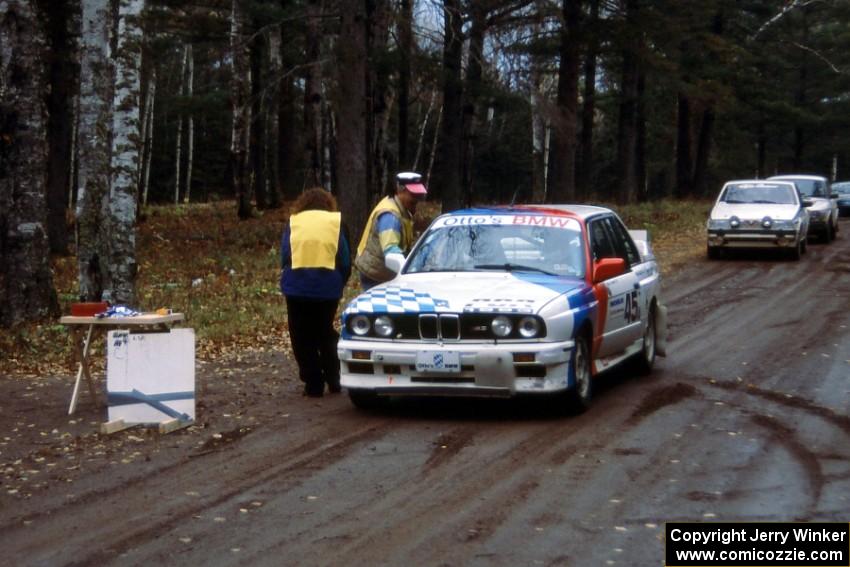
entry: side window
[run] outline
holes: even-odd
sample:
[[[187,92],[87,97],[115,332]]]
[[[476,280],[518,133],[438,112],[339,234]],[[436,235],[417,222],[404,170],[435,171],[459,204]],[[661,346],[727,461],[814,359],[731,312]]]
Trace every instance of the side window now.
[[[609,236],[608,232],[605,228],[603,219],[591,221],[590,226],[591,249],[594,261],[604,258],[614,258],[619,256],[615,251]]]
[[[619,256],[625,259],[631,267],[641,262],[640,254],[634,244],[627,231],[620,221],[612,216],[605,219],[605,220],[612,232],[614,244]]]

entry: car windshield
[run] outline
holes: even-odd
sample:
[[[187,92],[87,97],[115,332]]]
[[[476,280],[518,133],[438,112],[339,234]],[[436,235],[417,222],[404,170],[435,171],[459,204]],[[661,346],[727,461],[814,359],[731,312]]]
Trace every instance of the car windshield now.
[[[822,180],[808,179],[796,179],[791,179],[803,196],[812,197],[826,197],[826,185]]]
[[[788,184],[769,184],[765,183],[755,184],[747,183],[749,184],[732,184],[727,186],[720,200],[727,203],[734,204],[748,204],[752,203],[765,204],[797,204],[793,190]]]
[[[438,218],[424,236],[422,241],[410,256],[405,269],[406,273],[458,271],[507,271],[541,273],[550,275],[583,277],[585,273],[585,252],[580,225],[577,220],[565,217],[505,214],[501,215],[455,215]]]
[[[840,182],[832,184],[832,189],[833,191],[843,195],[847,195],[850,194],[850,182]]]

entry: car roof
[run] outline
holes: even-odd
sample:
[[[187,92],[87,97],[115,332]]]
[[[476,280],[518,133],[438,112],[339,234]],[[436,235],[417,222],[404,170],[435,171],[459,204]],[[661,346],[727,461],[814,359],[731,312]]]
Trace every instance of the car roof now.
[[[789,185],[794,186],[793,182],[790,180],[775,179],[771,178],[769,179],[743,179],[727,181],[724,185],[724,187],[731,184],[765,184],[767,183],[772,185],[777,184]]]
[[[770,180],[791,180],[795,179],[806,180],[816,180],[827,181],[826,177],[822,176],[806,174],[788,174],[786,175],[782,175],[772,176],[767,179]]]
[[[611,209],[603,207],[589,205],[567,204],[525,204],[521,205],[491,206],[457,210],[446,214],[459,215],[479,214],[503,214],[507,212],[525,214],[543,214],[571,216],[580,218],[584,220],[596,215],[608,213],[612,213]]]

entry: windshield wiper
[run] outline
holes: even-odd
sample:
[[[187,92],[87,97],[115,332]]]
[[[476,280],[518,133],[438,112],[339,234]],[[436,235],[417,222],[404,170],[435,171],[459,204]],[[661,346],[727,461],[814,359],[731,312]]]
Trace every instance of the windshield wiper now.
[[[558,275],[554,273],[535,267],[511,263],[504,263],[502,264],[478,264],[474,266],[475,269],[492,270],[496,269],[500,270],[504,270],[509,272],[514,271],[527,271],[540,273],[548,275]]]
[[[753,203],[762,204],[781,204],[771,200],[754,200]]]

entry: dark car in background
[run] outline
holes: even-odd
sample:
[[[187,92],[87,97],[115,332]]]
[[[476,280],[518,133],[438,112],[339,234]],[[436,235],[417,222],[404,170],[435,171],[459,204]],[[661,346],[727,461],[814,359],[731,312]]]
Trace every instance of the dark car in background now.
[[[837,182],[832,184],[832,191],[837,194],[837,204],[840,216],[850,216],[850,181],[845,181],[843,182]]]

